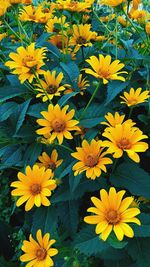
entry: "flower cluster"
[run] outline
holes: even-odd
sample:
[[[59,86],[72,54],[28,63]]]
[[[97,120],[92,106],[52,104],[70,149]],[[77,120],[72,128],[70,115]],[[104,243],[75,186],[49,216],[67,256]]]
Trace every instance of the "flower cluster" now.
[[[6,210],[2,215],[14,233],[12,237],[14,243],[17,248],[14,257],[10,261],[10,265],[18,266],[18,259],[27,267],[48,267],[55,266],[52,257],[56,255],[56,266],[97,266],[101,264],[106,267],[110,264],[114,265],[114,259],[119,264],[129,263],[129,267],[135,265],[143,267],[143,258],[137,253],[132,253],[131,246],[138,252],[137,243],[148,237],[150,204],[149,195],[150,182],[148,173],[149,167],[147,161],[149,155],[148,148],[150,113],[149,69],[150,21],[150,14],[146,6],[146,0],[101,0],[97,1],[89,0],[65,0],[43,1],[21,0],[0,0],[0,45],[1,101],[0,110],[2,127],[0,133],[2,139],[0,148],[2,181],[2,200],[0,204],[0,211]],[[5,258],[9,260],[4,250],[4,254],[1,258],[5,267]],[[3,196],[10,193],[11,197],[3,202]],[[114,251],[114,258],[106,257]],[[8,202],[13,212],[7,211]],[[90,196],[93,207],[89,207]],[[149,243],[143,246],[149,249]],[[51,247],[56,241],[56,248]],[[10,234],[8,229],[6,241]],[[147,263],[150,267],[149,255]],[[20,249],[24,252],[21,256]]]

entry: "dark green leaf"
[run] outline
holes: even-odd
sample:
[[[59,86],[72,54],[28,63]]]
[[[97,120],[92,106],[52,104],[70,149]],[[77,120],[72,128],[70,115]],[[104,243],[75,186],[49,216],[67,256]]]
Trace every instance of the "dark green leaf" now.
[[[80,92],[73,92],[69,94],[67,94],[62,96],[58,102],[59,106],[61,106],[61,107],[65,104],[66,104],[67,101],[71,98],[78,94]]]
[[[129,82],[128,82],[112,81],[108,83],[107,92],[107,97],[106,99],[105,106],[109,104],[118,94],[128,86]]]
[[[26,114],[28,108],[30,103],[31,99],[29,99],[23,103],[20,105],[19,104],[19,109],[20,113],[18,119],[17,118],[16,130],[15,135],[21,127],[24,121]]]
[[[12,98],[18,96],[25,94],[28,92],[27,89],[14,86],[14,87],[10,85],[11,86],[5,86],[0,88],[0,102],[3,102],[4,101]]]
[[[7,119],[15,110],[17,106],[18,105],[14,102],[9,102],[2,104],[0,107],[0,122],[5,121],[3,120],[7,120]]]
[[[143,196],[144,197],[149,198],[150,192],[150,175],[138,166],[137,164],[133,163],[124,163],[120,165],[119,166],[116,171],[110,178],[111,183],[117,187],[125,188],[129,190],[133,195]]]

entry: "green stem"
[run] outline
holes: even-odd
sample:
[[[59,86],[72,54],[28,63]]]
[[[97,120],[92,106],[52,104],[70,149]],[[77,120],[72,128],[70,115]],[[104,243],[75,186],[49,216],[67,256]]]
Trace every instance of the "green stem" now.
[[[81,46],[82,56],[83,61],[85,61],[84,52],[84,48],[85,47]]]
[[[115,42],[116,48],[116,61],[118,57],[118,19],[116,16],[116,21],[115,34],[115,41],[116,43]]]
[[[82,114],[81,115],[80,119],[81,119],[90,105],[94,98],[98,90],[100,85],[100,80],[96,88],[95,89],[95,90],[92,95],[84,110]]]
[[[97,21],[104,26],[104,27],[110,34],[111,30],[109,30],[109,28],[105,25],[106,24],[101,21],[100,20],[97,14],[94,10],[93,8],[93,13]]]
[[[129,120],[132,114],[133,110],[133,108],[135,107],[131,106],[130,109],[128,118]]]
[[[5,24],[11,31],[14,35],[16,38],[17,36],[17,40],[18,39],[22,42],[26,42],[24,41],[23,41],[21,37],[15,32],[7,22],[5,19],[3,20]]]

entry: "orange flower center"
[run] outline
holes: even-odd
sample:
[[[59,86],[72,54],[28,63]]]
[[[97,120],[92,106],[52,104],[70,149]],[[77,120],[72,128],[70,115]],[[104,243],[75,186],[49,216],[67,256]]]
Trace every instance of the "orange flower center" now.
[[[41,261],[45,259],[47,255],[47,253],[46,249],[41,247],[41,248],[36,251],[36,257],[37,257],[39,261]]]
[[[137,104],[137,99],[133,98],[129,100],[128,99],[128,103],[131,105],[133,105]]]
[[[97,165],[98,161],[98,156],[91,153],[91,154],[86,155],[85,158],[85,165],[89,167],[93,167]]]
[[[41,191],[41,185],[39,184],[33,184],[33,186],[32,184],[30,188],[32,195],[36,195],[40,193]]]
[[[77,43],[80,44],[85,44],[86,43],[86,39],[81,36],[80,35],[77,39]]]
[[[66,125],[65,121],[64,121],[61,119],[54,119],[52,123],[52,127],[55,132],[63,132],[66,127]]]
[[[48,166],[53,172],[56,168],[56,164],[52,161],[51,160],[48,164]]]
[[[101,78],[109,78],[110,76],[110,74],[108,70],[103,69],[99,69],[98,73]]]
[[[131,148],[131,144],[129,140],[125,138],[123,138],[118,142],[117,146],[121,149],[123,150],[126,149],[130,149]]]
[[[109,223],[113,224],[117,224],[120,220],[120,216],[117,211],[113,210],[109,210],[106,215],[106,218]]]
[[[49,85],[46,89],[47,93],[52,94],[56,93],[57,91],[57,87],[54,85]]]
[[[25,67],[29,67],[28,64],[28,62],[30,62],[34,60],[34,57],[30,55],[26,55],[22,60],[22,62]]]

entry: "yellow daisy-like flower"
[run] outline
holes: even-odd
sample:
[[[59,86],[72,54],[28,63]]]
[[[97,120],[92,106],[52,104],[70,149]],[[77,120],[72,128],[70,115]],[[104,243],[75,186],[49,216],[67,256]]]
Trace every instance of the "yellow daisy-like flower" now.
[[[97,35],[97,33],[90,30],[91,26],[90,24],[86,24],[82,25],[84,24],[76,25],[74,23],[73,28],[72,37],[70,38],[69,45],[72,46],[76,46],[76,51],[75,49],[76,53],[80,48],[80,47],[85,46],[85,47],[90,46],[92,46],[91,40],[95,39]]]
[[[117,112],[116,111],[114,115],[109,112],[104,116],[107,121],[108,122],[101,122],[101,124],[108,126],[105,130],[109,130],[110,127],[115,127],[115,126],[120,124],[127,123],[129,124],[129,122],[132,126],[136,124],[130,119],[129,119],[125,121],[124,122],[125,116],[126,115],[121,115]]]
[[[84,93],[84,89],[85,91],[87,87],[90,86],[89,82],[85,77],[84,79],[82,74],[80,74],[78,78],[78,86],[81,92],[80,93],[82,96]],[[64,94],[68,94],[69,93],[74,92],[74,89],[69,86],[70,87],[66,90],[65,90]]]
[[[43,74],[44,74],[44,70],[41,70],[41,68],[44,64],[43,60],[46,56],[46,48],[41,48],[35,49],[35,43],[31,43],[27,48],[25,48],[22,46],[18,48],[17,49],[17,53],[11,52],[9,55],[9,57],[13,60],[11,61],[7,61],[5,64],[5,66],[10,67],[8,68],[13,69],[12,73],[15,74],[19,75],[19,79],[21,83],[22,83],[27,80],[28,80],[30,84],[32,82],[36,72],[36,75]]]
[[[124,96],[121,96],[119,97],[125,101],[121,101],[121,103],[125,103],[128,107],[137,105],[138,104],[143,103],[148,101],[146,100],[150,97],[149,90],[146,90],[142,92],[142,88],[137,88],[136,90],[133,88],[131,88],[129,92],[128,94],[128,92],[124,92]]]
[[[72,120],[73,117],[75,113],[75,110],[73,109],[67,113],[66,114],[68,107],[69,109],[69,105],[64,106],[61,110],[60,106],[58,104],[54,106],[51,103],[48,107],[48,111],[45,111],[41,112],[41,113],[44,118],[45,119],[38,119],[37,122],[40,126],[44,126],[44,127],[36,131],[38,133],[36,134],[42,135],[51,134],[49,140],[51,142],[55,140],[53,139],[58,139],[59,144],[62,144],[63,142],[64,137],[67,139],[72,139],[73,137],[70,131],[75,131],[80,129],[78,128],[80,127],[76,126],[79,122],[76,120]]]
[[[43,166],[47,169],[51,169],[54,177],[54,173],[53,173],[57,167],[59,167],[63,161],[62,159],[58,160],[58,154],[56,150],[54,149],[51,154],[50,156],[45,152],[43,152],[41,156],[38,157],[38,159],[40,162],[41,163],[36,163],[39,167],[43,167]]]
[[[141,142],[142,139],[145,139],[149,137],[147,135],[143,135],[143,132],[139,129],[137,127],[133,127],[132,124],[128,123],[123,123],[125,124],[119,124],[114,127],[110,127],[109,130],[105,131],[102,135],[108,139],[110,140],[108,141],[103,141],[103,145],[108,148],[107,152],[112,153],[114,158],[119,158],[123,156],[124,151],[128,153],[126,154],[134,161],[138,163],[141,161],[137,152],[145,152],[148,148],[148,144],[144,142]]]
[[[109,55],[108,54],[105,58],[104,56],[100,54],[98,59],[96,56],[92,56],[88,59],[85,61],[89,63],[93,70],[92,70],[88,68],[84,68],[85,72],[88,74],[90,74],[95,77],[99,79],[102,79],[104,84],[107,84],[109,80],[120,80],[124,82],[125,80],[125,78],[121,76],[119,76],[119,74],[128,73],[125,71],[120,71],[125,65],[118,60],[116,60],[111,63],[111,56]]]
[[[2,41],[7,35],[7,33],[1,33],[0,36],[0,41]]]
[[[137,208],[130,208],[130,206],[134,199],[133,197],[127,197],[123,199],[122,199],[126,191],[124,190],[118,191],[117,193],[115,188],[111,187],[108,194],[104,189],[100,190],[100,199],[96,197],[91,197],[91,201],[93,202],[94,206],[95,207],[91,207],[86,211],[94,213],[96,215],[86,216],[84,219],[85,222],[89,224],[96,224],[95,232],[100,236],[102,240],[106,241],[112,231],[114,231],[114,232],[116,236],[119,241],[123,241],[124,235],[130,238],[133,238],[134,234],[133,230],[132,229],[128,224],[129,223],[135,223],[139,225],[141,225],[140,221],[135,216],[139,214],[140,214],[140,210]]]
[[[103,151],[104,149],[102,146],[102,141],[97,141],[93,139],[90,144],[85,140],[83,140],[82,145],[82,147],[77,147],[77,152],[72,153],[71,155],[78,160],[79,160],[73,167],[74,174],[75,176],[85,171],[86,171],[86,177],[95,181],[96,177],[100,177],[102,171],[107,172],[105,165],[113,163],[112,162],[111,158],[105,157],[108,153]]]
[[[45,11],[47,11],[48,12],[44,12],[44,8],[43,5],[40,5],[36,7],[31,5],[27,5],[29,6],[24,6],[23,9],[20,10],[19,19],[22,21],[33,21],[37,23],[45,23],[50,19],[52,15],[49,9]]]
[[[54,18],[49,19],[47,23],[45,29],[46,27],[46,31],[49,33],[54,32],[59,32],[59,31],[56,27],[55,25],[58,24],[62,27],[63,27],[63,29],[68,27],[69,25],[66,21],[66,17],[64,16],[58,18],[57,16],[54,16]]]
[[[100,0],[100,2],[99,0],[100,4],[106,5],[114,8],[118,6],[119,5],[120,5],[126,1],[127,0]]]
[[[94,1],[95,0],[86,0],[79,2],[80,1],[70,0],[57,0],[56,3],[56,8],[58,9],[67,10],[73,12],[89,12],[92,5]]]
[[[21,248],[24,253],[21,257],[20,255],[20,261],[23,262],[30,262],[26,264],[26,267],[32,267],[36,266],[43,267],[50,267],[54,266],[54,263],[51,257],[56,256],[54,255],[58,254],[58,250],[55,248],[50,247],[57,241],[53,239],[50,239],[50,235],[51,234],[47,233],[42,237],[42,233],[40,229],[39,229],[36,234],[36,239],[35,241],[30,233],[29,240],[30,241],[24,240],[23,243],[22,248]]]
[[[38,84],[35,85],[40,88],[36,89],[39,92],[36,97],[42,97],[43,102],[47,101],[48,99],[52,100],[54,96],[59,96],[61,95],[61,91],[64,91],[65,89],[65,87],[60,85],[61,82],[63,78],[64,77],[62,72],[60,72],[56,77],[56,71],[51,71],[53,72],[47,71],[44,73],[44,77],[45,81],[41,80],[40,81],[40,85]],[[44,90],[47,92],[47,94],[45,94]],[[42,84],[42,88],[41,87]],[[43,91],[43,87],[44,89]]]
[[[4,0],[0,0],[0,17],[4,15],[8,8],[8,7],[12,6],[11,5],[9,0],[5,0],[4,2]]]
[[[150,34],[150,22],[147,22],[146,26],[145,27],[146,32],[149,36]]]
[[[40,205],[48,206],[51,204],[47,197],[51,195],[51,191],[55,189],[56,187],[56,182],[52,177],[52,171],[49,169],[45,170],[45,166],[41,168],[35,164],[31,170],[31,167],[29,166],[26,167],[26,175],[21,172],[18,173],[18,177],[19,181],[12,182],[11,185],[12,187],[16,187],[16,189],[12,190],[11,194],[13,195],[11,196],[19,196],[21,197],[17,200],[16,204],[17,208],[25,202],[27,202],[25,206],[25,211],[30,211],[35,204],[38,207],[42,206]]]

